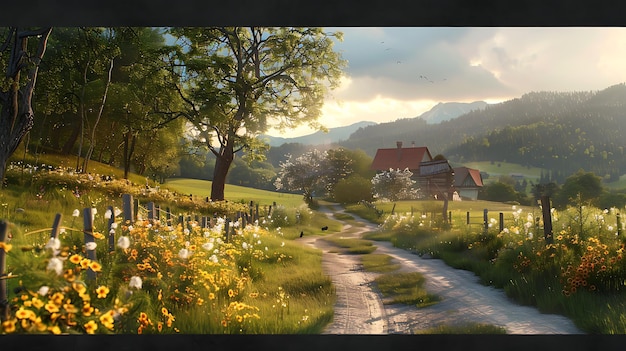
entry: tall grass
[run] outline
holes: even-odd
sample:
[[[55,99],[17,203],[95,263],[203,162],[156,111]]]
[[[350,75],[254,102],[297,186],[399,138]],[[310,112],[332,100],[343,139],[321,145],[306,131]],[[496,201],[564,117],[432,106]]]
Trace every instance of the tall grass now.
[[[436,303],[441,299],[436,295],[428,293],[423,287],[425,280],[424,276],[418,272],[413,272],[409,273],[393,273],[385,274],[375,278],[374,282],[385,298],[390,298],[383,303],[390,304],[394,304],[398,303],[403,304],[414,305],[421,308],[429,306]]]

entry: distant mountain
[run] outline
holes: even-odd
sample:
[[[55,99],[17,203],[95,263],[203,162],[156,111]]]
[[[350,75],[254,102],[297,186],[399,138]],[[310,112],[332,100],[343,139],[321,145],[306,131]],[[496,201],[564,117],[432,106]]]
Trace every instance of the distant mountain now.
[[[303,136],[290,138],[270,136],[268,135],[262,135],[258,138],[267,140],[269,145],[275,147],[287,143],[298,143],[308,145],[321,145],[334,143],[348,139],[350,135],[361,128],[376,125],[376,122],[362,121],[346,126],[333,128],[329,128],[327,133],[320,131],[307,135]]]
[[[469,112],[476,110],[483,110],[488,104],[483,101],[477,101],[470,103],[451,102],[443,103],[439,103],[430,110],[419,116],[419,118],[423,119],[429,124],[434,124],[453,119]]]

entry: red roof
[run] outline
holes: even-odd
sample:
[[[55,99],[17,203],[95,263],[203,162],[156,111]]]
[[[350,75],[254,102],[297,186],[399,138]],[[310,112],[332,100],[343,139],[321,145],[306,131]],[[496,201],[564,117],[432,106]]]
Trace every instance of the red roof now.
[[[421,162],[426,161],[431,161],[432,157],[427,147],[409,147],[405,148],[401,147],[394,148],[378,149],[371,166],[371,169],[379,171],[386,171],[390,169],[398,169],[403,170],[407,168],[414,173],[418,170]]]
[[[459,188],[468,187],[482,187],[483,185],[482,178],[479,170],[465,167],[454,168],[455,177],[455,181],[454,183],[455,187]]]

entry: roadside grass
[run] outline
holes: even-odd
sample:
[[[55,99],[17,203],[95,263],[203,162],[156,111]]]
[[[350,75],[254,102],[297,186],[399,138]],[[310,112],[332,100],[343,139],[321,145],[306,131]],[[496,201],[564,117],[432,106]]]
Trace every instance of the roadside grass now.
[[[392,263],[392,257],[388,255],[384,254],[375,254],[371,253],[369,254],[365,254],[361,256],[361,260],[364,270],[372,272],[385,273],[397,270],[401,267],[399,264]]]
[[[258,308],[259,319],[246,326],[245,334],[320,334],[328,323],[332,321],[335,298],[335,290],[329,277],[323,274],[321,267],[322,251],[310,248],[276,237],[266,237],[263,243],[277,251],[280,246],[280,255],[277,260],[254,261],[248,268],[252,279],[248,288],[249,294],[240,298],[241,302]],[[213,323],[198,323],[199,320],[206,320],[210,310],[201,306],[188,311],[179,310],[176,315],[178,328],[192,334],[220,334],[223,329],[217,315],[212,315]]]
[[[419,308],[430,306],[439,302],[441,298],[436,295],[428,293],[423,287],[425,280],[424,276],[418,272],[412,272],[408,273],[390,273],[379,276],[374,281],[384,297],[389,299],[383,302],[386,304],[401,304],[414,305]]]
[[[346,212],[351,213],[376,224],[383,224],[386,218],[393,214],[400,215],[413,216],[421,221],[425,227],[437,227],[441,224],[442,216],[443,202],[435,200],[405,200],[407,201],[387,202],[383,202],[379,201],[374,203],[376,209],[360,204],[351,204],[345,206]],[[451,220],[452,227],[464,227],[468,225],[467,220],[468,211],[470,215],[470,226],[477,228],[481,228],[484,217],[484,210],[487,209],[489,218],[498,218],[501,211],[504,217],[505,222],[512,221],[514,217],[513,212],[521,209],[525,212],[533,212],[541,213],[535,207],[513,204],[480,200],[475,201],[449,201],[448,206],[448,217],[451,213]],[[376,210],[382,211],[382,215],[376,212]]]
[[[418,330],[420,329],[413,330],[413,334],[507,334],[506,329],[502,327],[489,324],[477,323],[464,323],[466,324],[452,325],[441,325],[436,327],[423,330]]]
[[[335,235],[333,236],[328,236],[321,239],[330,243],[343,249],[342,252],[350,254],[367,254],[372,252],[376,250],[377,248],[371,241],[362,239],[355,238],[351,238],[339,237]]]

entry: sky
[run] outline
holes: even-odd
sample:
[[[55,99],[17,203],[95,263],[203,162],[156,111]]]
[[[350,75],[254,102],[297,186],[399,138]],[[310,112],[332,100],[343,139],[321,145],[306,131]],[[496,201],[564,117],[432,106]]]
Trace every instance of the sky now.
[[[416,117],[429,110],[439,102],[463,102],[484,101],[488,103],[498,103],[519,97],[528,92],[547,91],[598,91],[613,85],[626,82],[626,27],[515,27],[511,28],[491,27],[341,27],[324,29],[330,32],[339,31],[343,32],[343,41],[335,43],[335,48],[348,63],[340,86],[326,98],[319,122],[327,128],[344,126],[361,121],[388,122],[398,119]],[[306,126],[284,132],[268,131],[269,135],[294,137],[316,132]]]

